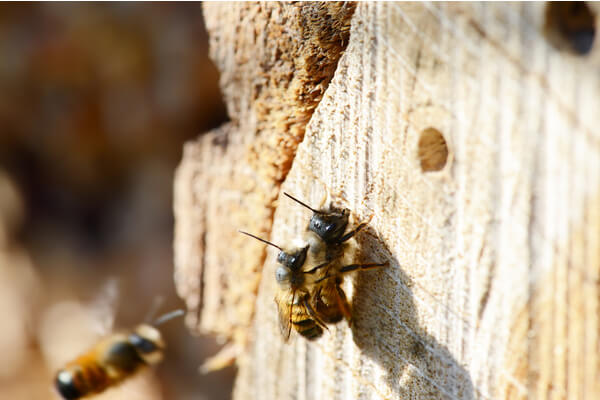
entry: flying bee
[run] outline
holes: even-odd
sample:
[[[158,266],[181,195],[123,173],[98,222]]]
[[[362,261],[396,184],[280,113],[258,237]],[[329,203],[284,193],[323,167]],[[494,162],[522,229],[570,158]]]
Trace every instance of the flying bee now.
[[[343,265],[343,258],[346,247],[346,242],[367,225],[368,221],[360,224],[352,231],[345,233],[348,223],[349,210],[345,209],[315,210],[284,192],[284,194],[314,212],[305,235],[306,245],[288,250],[246,232],[241,232],[274,247],[280,251],[277,257],[278,266],[275,272],[275,277],[279,287],[275,300],[278,310],[280,328],[285,341],[289,338],[292,325],[299,334],[310,340],[320,337],[329,324],[336,323],[345,318],[351,322],[351,309],[341,285],[343,281],[343,275],[355,270],[379,267],[386,265],[381,263]]]
[[[165,348],[165,344],[161,334],[156,327],[176,317],[183,315],[183,310],[176,310],[163,315],[150,324],[144,323],[137,326],[130,332],[116,333],[105,338],[84,354],[69,363],[55,374],[55,386],[60,395],[66,400],[78,399],[100,393],[110,387],[114,387],[147,366],[157,364],[162,360]]]

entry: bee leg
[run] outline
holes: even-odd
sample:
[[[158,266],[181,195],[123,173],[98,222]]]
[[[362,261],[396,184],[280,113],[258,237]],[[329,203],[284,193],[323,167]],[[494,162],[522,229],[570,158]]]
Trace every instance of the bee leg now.
[[[330,263],[329,261],[324,263],[323,263],[315,267],[308,271],[302,272],[305,274],[312,274],[314,273],[321,268],[326,266]]]
[[[319,283],[323,281],[328,279],[333,278],[336,276],[334,275],[326,275],[322,277],[315,281],[315,283]]]
[[[303,300],[303,303],[306,309],[313,320],[319,325],[327,330],[328,330],[328,328],[325,323],[316,313],[305,297]]]
[[[370,269],[375,268],[382,267],[387,265],[387,261],[386,263],[379,263],[357,264],[353,264],[345,266],[340,269],[340,273],[346,273],[351,272],[358,269]]]
[[[343,236],[338,240],[338,243],[342,243],[350,239],[366,226],[369,223],[373,217],[373,215],[371,215],[368,219],[367,221],[361,223],[353,230],[349,232]]]
[[[348,302],[345,294],[342,288],[341,288],[337,282],[335,286],[337,295],[336,298],[339,307],[344,317],[347,321],[349,326],[352,326],[352,314],[350,306]]]

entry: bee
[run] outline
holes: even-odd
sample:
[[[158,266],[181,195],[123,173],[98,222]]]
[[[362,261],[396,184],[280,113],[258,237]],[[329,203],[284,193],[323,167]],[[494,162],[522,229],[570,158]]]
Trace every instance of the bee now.
[[[326,210],[316,210],[312,208],[284,192],[285,195],[313,212],[304,237],[304,245],[296,248],[286,249],[246,232],[239,231],[280,250],[277,258],[278,266],[275,272],[275,276],[279,289],[275,297],[278,312],[280,329],[285,341],[289,339],[292,325],[299,334],[310,340],[320,337],[327,328],[327,324],[337,323],[344,318],[350,323],[352,319],[351,309],[346,296],[341,286],[344,274],[360,269],[368,269],[384,266],[386,263],[356,264],[344,265],[344,256],[348,249],[347,242],[370,222],[368,221],[361,223],[354,229],[347,233],[349,210],[331,207]]]
[[[129,332],[116,333],[105,338],[84,354],[69,363],[57,373],[54,380],[56,389],[65,400],[78,399],[100,393],[110,387],[114,387],[148,365],[155,365],[162,360],[165,348],[165,344],[161,334],[156,327],[172,319],[183,315],[183,310],[176,310],[163,315],[150,324],[144,323],[139,325]]]

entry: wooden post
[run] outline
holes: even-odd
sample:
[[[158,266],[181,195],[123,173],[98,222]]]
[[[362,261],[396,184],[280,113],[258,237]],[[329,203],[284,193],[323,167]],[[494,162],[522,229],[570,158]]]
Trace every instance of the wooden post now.
[[[202,308],[206,316],[189,322],[233,339],[239,371],[234,392],[234,399],[558,398],[591,399],[600,397],[600,128],[600,46],[597,41],[586,56],[556,46],[548,37],[545,4],[465,4],[359,3],[352,15],[348,46],[336,65],[334,76],[314,112],[305,114],[308,125],[297,135],[270,123],[243,136],[230,134],[228,147],[216,154],[223,133],[213,132],[188,145],[176,181],[176,279],[180,292],[191,307]],[[314,343],[295,335],[285,344],[279,335],[275,305],[275,253],[255,241],[235,234],[234,229],[247,229],[280,244],[301,236],[311,213],[279,195],[284,190],[317,207],[332,202],[350,208],[356,221],[374,215],[368,229],[358,237],[362,259],[391,263],[386,269],[359,273],[345,285],[354,307],[354,325],[337,324]],[[210,7],[206,16],[214,54],[232,52],[223,32],[235,27],[212,29],[231,17],[242,30],[271,4]],[[255,98],[228,104],[234,122],[221,130],[230,132],[257,119]],[[290,23],[290,18],[275,18],[271,9],[269,24],[237,35],[235,52],[259,42],[260,35]],[[299,143],[286,162],[275,164],[255,143],[278,143],[291,135]],[[232,98],[232,70],[251,70],[252,59],[237,56],[234,63],[220,63],[226,100]],[[264,104],[277,104],[279,115],[294,115],[298,110],[278,96],[265,98]],[[219,330],[204,321],[228,317]],[[256,158],[244,158],[243,149],[256,148]],[[277,5],[288,13],[301,6]],[[274,177],[265,185],[254,176]],[[204,271],[202,292],[198,271]]]

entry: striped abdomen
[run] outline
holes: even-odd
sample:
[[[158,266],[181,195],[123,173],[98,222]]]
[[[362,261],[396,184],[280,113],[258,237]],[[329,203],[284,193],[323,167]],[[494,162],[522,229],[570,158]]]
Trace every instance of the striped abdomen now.
[[[58,372],[55,379],[55,385],[58,391],[64,399],[69,400],[79,399],[86,396],[102,392],[109,387],[117,384],[131,375],[146,364],[139,356],[134,346],[128,342],[127,337],[123,335],[113,335],[95,346],[92,350],[71,362]]]
[[[313,340],[319,337],[323,334],[323,330],[316,321],[312,319],[304,306],[300,304],[295,304],[292,308],[292,324],[295,330],[300,334],[310,340]]]
[[[105,369],[97,363],[93,354],[87,354],[80,357],[56,373],[55,384],[56,388],[63,398],[67,400],[71,400],[78,399],[91,394],[98,393],[103,391],[112,384],[111,380]]]

